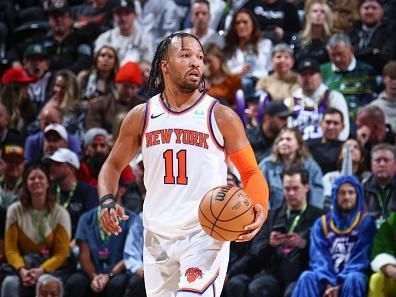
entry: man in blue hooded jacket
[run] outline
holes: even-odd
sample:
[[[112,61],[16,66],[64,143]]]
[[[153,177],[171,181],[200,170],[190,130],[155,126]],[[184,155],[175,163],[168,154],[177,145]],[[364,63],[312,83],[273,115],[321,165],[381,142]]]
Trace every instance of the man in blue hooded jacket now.
[[[314,297],[318,296],[331,297],[345,297],[349,296],[360,297],[367,296],[367,273],[370,267],[370,252],[376,229],[373,218],[362,211],[363,194],[360,182],[354,176],[342,176],[335,180],[332,190],[333,204],[333,210],[316,221],[311,231],[310,264],[311,270],[305,272],[300,276],[292,297]]]

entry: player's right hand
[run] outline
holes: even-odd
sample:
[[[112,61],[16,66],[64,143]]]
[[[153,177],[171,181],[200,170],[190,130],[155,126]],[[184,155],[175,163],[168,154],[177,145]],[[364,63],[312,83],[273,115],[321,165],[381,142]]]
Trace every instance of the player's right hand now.
[[[125,216],[124,208],[122,207],[117,203],[116,203],[114,208],[108,209],[105,208],[101,210],[100,216],[99,219],[100,225],[104,232],[108,235],[115,234],[113,235],[118,235],[122,230],[119,224],[119,219],[122,220],[126,220],[129,218],[126,214]]]

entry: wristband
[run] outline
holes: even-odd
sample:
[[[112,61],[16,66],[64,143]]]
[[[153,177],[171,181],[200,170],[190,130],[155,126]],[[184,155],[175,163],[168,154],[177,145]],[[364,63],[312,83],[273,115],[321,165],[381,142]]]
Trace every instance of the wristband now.
[[[114,200],[115,202],[114,196],[111,194],[107,194],[103,196],[99,199],[99,201],[101,205],[108,200]]]
[[[112,194],[107,194],[99,199],[100,203],[101,210],[102,209],[115,209],[116,201],[113,196]],[[111,200],[111,202],[109,203],[104,204],[104,202],[109,201],[107,200]]]

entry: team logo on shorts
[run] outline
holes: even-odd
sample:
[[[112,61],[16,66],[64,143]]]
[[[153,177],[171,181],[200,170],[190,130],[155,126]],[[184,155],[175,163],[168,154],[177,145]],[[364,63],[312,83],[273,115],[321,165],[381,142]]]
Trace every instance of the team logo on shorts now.
[[[202,270],[196,267],[191,267],[186,270],[185,275],[187,279],[188,282],[191,283],[197,280],[198,278],[201,279],[203,275]]]

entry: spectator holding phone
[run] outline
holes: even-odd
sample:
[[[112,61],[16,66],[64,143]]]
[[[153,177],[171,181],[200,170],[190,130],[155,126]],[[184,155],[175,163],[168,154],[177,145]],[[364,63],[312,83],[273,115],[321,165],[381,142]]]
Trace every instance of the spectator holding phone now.
[[[308,266],[308,257],[310,230],[315,220],[323,214],[322,210],[309,204],[308,200],[309,182],[309,172],[301,166],[294,166],[283,171],[282,180],[284,191],[284,200],[281,206],[271,211],[266,224],[252,243],[250,250],[238,263],[234,264],[229,272],[230,280],[226,288],[227,296],[237,297],[242,296],[264,296],[268,297],[285,296],[290,296],[295,283],[299,276]]]

